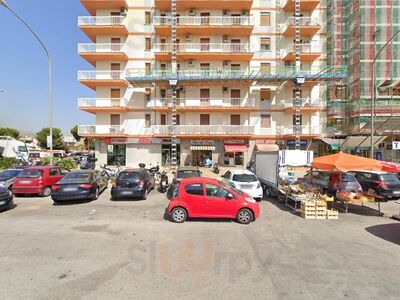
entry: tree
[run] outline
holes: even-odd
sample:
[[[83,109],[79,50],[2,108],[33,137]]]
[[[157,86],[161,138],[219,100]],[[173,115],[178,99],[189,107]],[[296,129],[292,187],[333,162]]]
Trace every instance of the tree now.
[[[80,141],[81,138],[79,134],[78,133],[78,125],[75,125],[70,131],[71,135],[72,134],[76,141]]]
[[[52,133],[53,139],[53,149],[55,149],[60,150],[64,148],[64,145],[63,136],[60,129],[57,128],[53,128],[53,135]],[[47,145],[47,138],[50,134],[50,129],[48,127],[41,129],[36,135],[36,139],[38,140],[39,144],[42,148],[48,148]]]
[[[0,128],[0,136],[10,136],[16,139],[19,139],[20,135],[20,133],[17,129],[4,127],[5,128]]]

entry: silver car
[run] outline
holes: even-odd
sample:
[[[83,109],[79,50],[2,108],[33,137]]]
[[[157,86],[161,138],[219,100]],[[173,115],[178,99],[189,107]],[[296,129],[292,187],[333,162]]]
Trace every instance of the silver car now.
[[[6,170],[1,172],[0,175],[0,187],[2,187],[9,190],[12,190],[12,187],[15,179],[19,174],[22,170],[23,169],[8,169]]]

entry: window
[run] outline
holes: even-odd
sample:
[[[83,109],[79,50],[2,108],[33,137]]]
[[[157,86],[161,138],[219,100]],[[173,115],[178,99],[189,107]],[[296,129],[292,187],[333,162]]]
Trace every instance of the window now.
[[[200,125],[210,125],[210,115],[208,114],[200,114]]]
[[[294,115],[293,118],[293,125],[302,125],[302,115],[297,115],[299,116]]]
[[[50,169],[49,171],[49,175],[52,176],[56,176],[60,174],[59,169]]]
[[[150,25],[151,23],[151,13],[147,11],[145,13],[145,25]]]
[[[161,120],[160,121],[161,125],[167,125],[166,119],[166,115],[165,114],[161,114]]]
[[[149,114],[145,114],[145,127],[150,127],[151,125],[151,115]]]
[[[151,63],[145,63],[145,65],[146,75],[150,75],[151,73]]]
[[[271,99],[271,90],[269,89],[261,89],[260,92],[260,100],[263,101],[270,101]]]
[[[151,97],[151,90],[150,88],[146,88],[144,93],[144,97],[145,101],[150,101]]]
[[[269,114],[261,114],[261,128],[271,128],[271,119]]]
[[[151,38],[145,38],[145,50],[151,50]]]
[[[233,114],[235,115],[231,115],[231,125],[240,125],[240,114]]]
[[[229,191],[221,187],[211,184],[206,184],[206,195],[210,197],[225,198],[226,198],[229,193]]]
[[[271,49],[271,39],[267,37],[261,37],[260,44],[260,51],[270,51]]]
[[[270,26],[271,24],[270,12],[261,12],[260,17],[260,25],[265,26]]]
[[[186,193],[193,195],[195,195],[204,196],[203,185],[201,184],[190,184],[192,185],[187,185],[185,188]]]
[[[297,98],[296,97],[296,89],[293,89],[293,93],[292,96],[293,94],[293,99]],[[302,90],[299,90],[300,96],[301,99],[302,97]]]
[[[260,72],[262,75],[267,75],[271,74],[271,64],[269,63],[261,63],[261,67]]]

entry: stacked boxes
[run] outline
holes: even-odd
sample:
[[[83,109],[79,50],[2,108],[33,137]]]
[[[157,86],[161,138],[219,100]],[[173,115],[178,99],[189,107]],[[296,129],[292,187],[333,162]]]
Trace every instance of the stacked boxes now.
[[[327,219],[334,220],[335,220],[339,219],[339,215],[338,210],[332,209],[328,210],[327,209],[326,217],[327,215]]]
[[[337,210],[333,209],[327,209],[327,204],[325,201],[321,200],[303,200],[305,201],[301,201],[301,217],[305,218],[306,219],[317,219],[321,220],[330,219],[337,219],[339,218],[339,214]]]
[[[310,200],[303,200],[305,201],[301,201],[301,216],[306,219],[316,219],[316,201]]]
[[[315,209],[316,210],[315,215],[316,213],[316,219],[326,219],[327,213],[327,205],[325,201],[319,200],[315,202],[317,203],[316,204]]]

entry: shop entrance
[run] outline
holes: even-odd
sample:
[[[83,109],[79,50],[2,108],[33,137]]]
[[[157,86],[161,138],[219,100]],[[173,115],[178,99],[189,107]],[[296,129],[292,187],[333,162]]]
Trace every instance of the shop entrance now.
[[[172,145],[168,144],[166,145],[162,145],[161,153],[162,155],[162,166],[167,166],[171,165],[172,149]],[[180,162],[180,144],[177,144],[177,163],[179,166]]]
[[[193,164],[193,166],[204,166],[205,163],[207,159],[212,160],[212,151],[210,150],[192,150]]]
[[[122,167],[126,165],[126,145],[108,145],[107,148],[107,165],[114,166],[115,166],[119,163]]]

